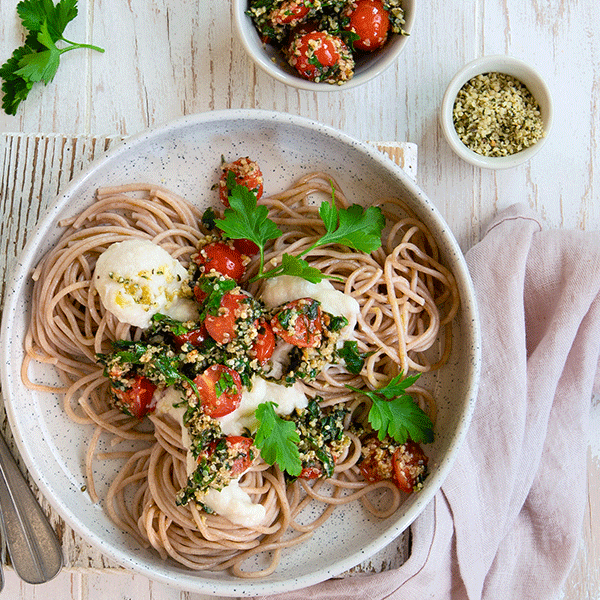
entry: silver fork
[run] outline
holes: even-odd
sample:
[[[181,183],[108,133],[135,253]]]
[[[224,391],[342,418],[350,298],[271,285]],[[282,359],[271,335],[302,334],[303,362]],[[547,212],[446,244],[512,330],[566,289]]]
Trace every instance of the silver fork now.
[[[2,551],[6,547],[12,566],[21,579],[28,583],[34,584],[47,582],[57,575],[63,565],[62,550],[56,534],[17,465],[2,435],[0,433],[0,534],[2,538]],[[0,584],[4,585],[4,577],[2,573]]]

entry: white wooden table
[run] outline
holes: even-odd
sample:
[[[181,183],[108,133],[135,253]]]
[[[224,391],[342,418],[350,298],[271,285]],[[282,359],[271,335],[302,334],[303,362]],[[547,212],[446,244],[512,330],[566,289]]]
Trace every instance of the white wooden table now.
[[[68,39],[91,42],[106,48],[106,54],[78,51],[65,54],[55,79],[49,86],[36,86],[15,117],[0,114],[0,132],[127,136],[182,115],[225,108],[261,108],[297,114],[323,122],[360,139],[408,141],[419,145],[418,182],[444,215],[465,251],[479,240],[490,218],[498,211],[519,200],[537,210],[548,227],[600,230],[600,175],[598,154],[600,137],[600,43],[597,31],[600,12],[598,0],[461,0],[418,2],[416,23],[409,43],[398,61],[379,78],[359,88],[331,94],[301,93],[274,81],[255,68],[234,36],[229,3],[215,0],[79,0],[79,15],[66,31]],[[536,65],[551,88],[555,105],[555,126],[542,152],[529,163],[513,170],[494,172],[475,169],[454,156],[443,139],[438,122],[438,110],[446,85],[461,65],[483,54],[510,54]],[[113,600],[200,600],[203,596],[184,593],[130,574],[98,556],[88,560],[95,568],[89,569],[81,555],[76,568],[65,570],[51,583],[36,587],[20,583],[14,574],[8,571],[4,597],[14,600],[39,598]],[[558,600],[600,599],[600,509],[600,428],[594,427],[590,442],[588,487],[590,499],[577,562]],[[0,7],[0,63],[22,42],[23,34],[15,9],[17,0],[2,0]],[[0,177],[10,177],[10,169],[0,161]],[[594,424],[600,424],[599,410],[592,408]],[[68,550],[77,556],[77,547]]]

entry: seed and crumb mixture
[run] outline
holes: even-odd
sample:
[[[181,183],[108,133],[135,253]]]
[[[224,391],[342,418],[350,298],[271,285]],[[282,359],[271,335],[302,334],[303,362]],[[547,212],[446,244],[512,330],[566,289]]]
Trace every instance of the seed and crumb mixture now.
[[[483,156],[499,157],[515,154],[535,144],[544,136],[543,124],[538,103],[524,84],[510,75],[492,72],[479,75],[467,82],[458,93],[453,110],[453,123],[460,139],[471,150]]]

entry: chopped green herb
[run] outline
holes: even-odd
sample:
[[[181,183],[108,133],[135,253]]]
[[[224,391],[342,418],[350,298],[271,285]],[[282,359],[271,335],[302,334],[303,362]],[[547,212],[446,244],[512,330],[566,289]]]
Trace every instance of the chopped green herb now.
[[[416,442],[432,443],[433,439],[433,425],[429,417],[418,405],[410,395],[406,393],[406,388],[414,384],[420,375],[403,378],[403,373],[395,377],[385,386],[376,390],[358,389],[348,385],[346,387],[369,397],[373,403],[368,415],[368,419],[374,430],[378,432],[378,440],[383,440],[387,435],[400,444],[406,443],[409,438]]]
[[[345,340],[342,348],[338,349],[338,355],[345,360],[347,371],[353,374],[359,374],[363,368],[365,360],[369,355],[371,353],[363,353],[358,350],[358,343],[353,340]]]
[[[255,438],[255,446],[261,450],[261,457],[270,465],[277,463],[280,469],[295,477],[301,474],[302,468],[298,446],[300,439],[294,423],[283,419],[275,411],[273,402],[259,404],[254,414],[260,423]]]

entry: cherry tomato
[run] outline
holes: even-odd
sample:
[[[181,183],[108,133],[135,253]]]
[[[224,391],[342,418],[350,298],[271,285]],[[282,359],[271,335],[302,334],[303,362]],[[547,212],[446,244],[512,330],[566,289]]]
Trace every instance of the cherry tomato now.
[[[201,248],[194,260],[199,266],[203,267],[206,274],[213,270],[238,282],[241,280],[245,270],[243,263],[243,258],[240,252],[223,241],[217,241],[209,243]]]
[[[195,297],[198,303],[202,304],[202,302],[206,299],[207,295],[207,293],[202,290],[200,286],[196,285],[195,285],[193,290],[194,294]]]
[[[319,302],[311,298],[302,298],[285,304],[270,321],[274,333],[288,343],[298,347],[318,347],[322,339],[322,316]]]
[[[390,22],[388,12],[384,9],[382,0],[357,0],[355,8],[350,9],[349,13],[350,21],[346,27],[347,30],[357,34],[359,38],[353,42],[355,48],[359,50],[364,50],[371,52],[381,47],[387,38]]]
[[[374,483],[380,481],[384,478],[380,468],[381,466],[373,454],[370,454],[361,461],[359,465],[359,468],[365,480],[371,483]]]
[[[299,478],[310,480],[317,479],[322,476],[322,471],[319,467],[311,466],[309,467],[303,467],[303,468],[299,476]]]
[[[310,9],[310,6],[305,5],[304,0],[285,0],[279,8],[273,10],[270,15],[271,22],[275,25],[294,25],[302,20],[308,13]]]
[[[119,389],[111,385],[111,391],[123,411],[139,419],[149,413],[154,411],[155,405],[153,398],[156,387],[149,379],[140,375],[133,377],[133,381],[129,388],[125,390]]]
[[[289,52],[289,61],[302,77],[315,82],[328,81],[332,76],[334,80],[350,79],[354,64],[350,65],[351,57],[345,44],[340,38],[323,31],[312,31],[294,37]],[[347,61],[348,73],[344,68],[343,61]]]
[[[257,323],[258,335],[253,346],[252,353],[261,365],[264,365],[272,356],[275,346],[275,338],[272,327],[267,321],[262,320]]]
[[[209,335],[219,344],[224,345],[233,340],[237,335],[235,325],[243,304],[247,297],[245,295],[228,292],[222,297],[218,314],[214,315],[208,314],[205,319],[204,324]]]
[[[193,346],[201,346],[208,336],[208,332],[203,324],[201,327],[191,330],[185,333],[174,336],[174,342],[180,349],[185,343],[189,343]]]
[[[250,467],[253,461],[251,450],[253,443],[253,439],[241,436],[228,436],[226,439],[226,443],[231,454],[235,455],[230,473],[233,478],[240,475]]]
[[[224,164],[222,166],[223,173],[220,178],[219,183],[219,195],[222,202],[226,207],[230,206],[228,198],[230,190],[228,189],[227,182],[228,173],[233,172],[237,184],[245,186],[256,194],[257,199],[261,198],[263,191],[263,175],[257,163],[248,157],[240,158],[233,162]]]
[[[255,243],[250,240],[246,239],[237,239],[233,241],[233,245],[236,250],[241,254],[245,256],[251,257],[255,255],[259,252],[259,247]]]
[[[251,465],[253,461],[253,457],[251,451],[253,444],[253,439],[241,436],[229,436],[224,439],[229,455],[232,459],[230,474],[233,477],[237,477],[247,470]],[[209,446],[201,451],[197,459],[198,463],[212,455],[221,441],[215,440],[209,444]]]
[[[194,382],[198,389],[203,409],[205,414],[213,418],[222,417],[234,411],[239,405],[241,401],[242,387],[241,379],[238,373],[234,370],[222,364],[217,364],[209,367],[202,374],[195,377]]]
[[[400,490],[411,493],[418,481],[419,476],[424,475],[428,459],[419,445],[410,439],[393,453],[392,462],[394,469],[394,482]]]

